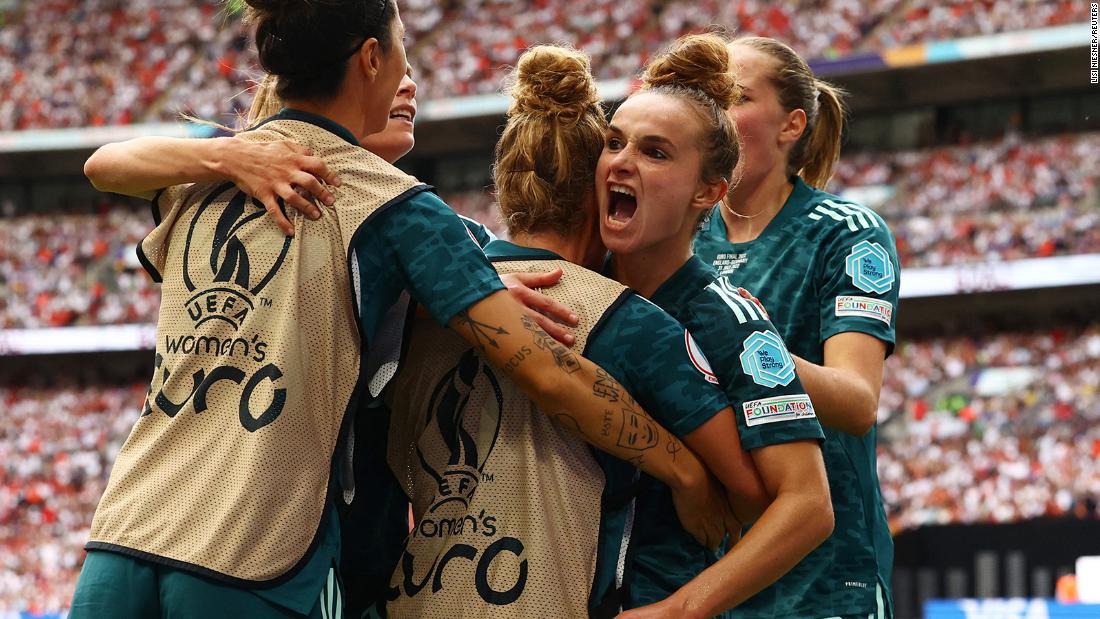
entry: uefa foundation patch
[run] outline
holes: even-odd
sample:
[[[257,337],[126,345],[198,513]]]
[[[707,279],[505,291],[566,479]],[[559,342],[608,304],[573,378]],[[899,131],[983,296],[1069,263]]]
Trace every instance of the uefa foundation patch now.
[[[795,364],[779,335],[769,331],[756,331],[745,339],[743,351],[739,357],[743,370],[751,377],[755,383],[769,388],[789,385],[795,377]]]
[[[744,402],[743,407],[747,426],[751,427],[770,423],[816,417],[814,409],[808,396],[804,394],[786,396],[779,396],[763,399]]]
[[[835,317],[856,317],[869,318],[881,321],[889,325],[891,321],[893,312],[893,304],[885,300],[859,296],[837,296],[835,307]]]

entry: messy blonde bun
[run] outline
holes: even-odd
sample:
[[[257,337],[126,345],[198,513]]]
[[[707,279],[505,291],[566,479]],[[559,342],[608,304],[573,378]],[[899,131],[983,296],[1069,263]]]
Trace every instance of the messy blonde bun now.
[[[497,197],[504,220],[511,234],[533,232],[549,228],[561,234],[570,234],[584,219],[582,200],[593,187],[595,165],[602,149],[606,122],[591,72],[589,57],[578,50],[562,46],[539,45],[530,49],[521,56],[509,80],[512,100],[503,134],[497,144],[493,171]]]
[[[728,109],[741,95],[734,75],[730,69],[729,55],[726,40],[715,33],[687,35],[679,38],[647,65],[643,77],[644,88],[675,87],[701,91],[722,109]]]
[[[512,99],[508,114],[559,115],[578,117],[599,101],[595,82],[591,74],[589,58],[581,52],[564,47],[541,45],[530,49],[521,56],[511,79],[510,95]]]
[[[726,39],[715,33],[683,35],[650,61],[644,71],[642,89],[635,94],[651,93],[674,97],[687,103],[700,119],[701,129],[699,144],[703,160],[702,179],[707,182],[714,182],[720,179],[730,180],[739,159],[739,144],[734,124],[726,112],[741,96],[736,77],[731,69]]]

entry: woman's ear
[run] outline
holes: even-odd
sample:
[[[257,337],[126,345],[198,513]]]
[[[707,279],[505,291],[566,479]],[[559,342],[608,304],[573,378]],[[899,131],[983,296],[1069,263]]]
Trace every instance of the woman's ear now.
[[[379,74],[383,65],[384,60],[381,47],[377,38],[369,38],[361,47],[356,57],[360,67],[369,82],[373,82]]]
[[[800,139],[807,126],[807,116],[805,110],[800,108],[791,111],[787,115],[786,121],[781,128],[779,135],[779,140],[780,146],[787,144],[794,144]]]
[[[721,201],[725,196],[729,189],[729,181],[721,177],[718,181],[707,183],[702,181],[692,200],[691,207],[699,210],[709,209]]]

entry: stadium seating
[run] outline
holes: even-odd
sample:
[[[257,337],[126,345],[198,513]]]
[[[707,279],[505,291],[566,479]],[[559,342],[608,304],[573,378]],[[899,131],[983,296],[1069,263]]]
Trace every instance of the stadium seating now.
[[[636,73],[650,55],[673,37],[717,23],[743,34],[760,34],[784,39],[809,58],[835,57],[859,51],[878,50],[915,42],[1087,21],[1087,4],[1069,1],[996,0],[942,3],[877,0],[872,2],[788,0],[771,4],[758,0],[593,0],[580,12],[567,3],[546,1],[455,0],[445,3],[411,0],[400,5],[409,34],[407,46],[423,100],[499,91],[503,67],[513,64],[525,47],[537,42],[568,42],[592,55],[594,72],[601,78],[627,77]],[[228,122],[248,103],[248,89],[259,74],[247,27],[237,15],[224,17],[222,3],[216,0],[45,0],[19,3],[0,23],[0,78],[8,86],[0,92],[0,131],[135,123],[174,118],[182,110],[206,119]]]
[[[1043,516],[1100,517],[1095,500],[1100,493],[1100,350],[1100,323],[1083,328],[1061,328],[1035,333],[1004,333],[985,337],[912,341],[901,344],[888,362],[880,405],[879,472],[883,495],[893,529],[902,530],[929,524],[1007,522]]]
[[[993,142],[880,155],[858,155],[844,159],[830,189],[840,192],[867,185],[892,185],[897,192],[878,207],[895,233],[902,267],[936,266],[988,260],[1005,260],[1100,252],[1100,209],[1097,205],[1097,174],[1100,164],[1100,134],[1080,134],[1027,141],[1011,138]],[[39,214],[0,219],[0,324],[1,329],[99,324],[154,323],[160,295],[138,264],[133,247],[152,226],[146,209],[135,202],[106,202],[89,209],[91,214]],[[489,191],[445,193],[443,197],[459,212],[486,224],[501,237],[505,233]]]
[[[127,387],[74,385],[54,388],[22,388],[0,387],[0,528],[0,616],[12,611],[41,612],[67,608],[83,558],[82,545],[87,540],[91,518],[118,450],[140,412],[146,386],[137,384]]]
[[[880,478],[891,524],[897,531],[930,524],[1010,521],[1039,516],[1072,514],[1086,519],[1099,516],[1093,499],[1100,491],[1100,322],[1087,326],[1033,332],[903,342],[888,361],[880,404],[879,459]],[[30,600],[44,609],[63,608],[70,597],[82,558],[80,550],[114,456],[139,413],[145,385],[119,386],[94,384],[45,388],[0,388],[0,561],[0,614]]]

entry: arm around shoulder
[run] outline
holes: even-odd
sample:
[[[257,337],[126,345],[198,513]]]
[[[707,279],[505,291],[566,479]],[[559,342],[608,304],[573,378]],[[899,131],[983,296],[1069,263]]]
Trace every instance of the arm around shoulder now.
[[[589,444],[630,463],[667,484],[672,490],[678,514],[686,529],[704,545],[714,548],[736,523],[725,497],[698,457],[682,446],[678,439],[654,420],[613,377],[597,365],[575,353],[547,334],[506,291],[496,291],[459,313],[447,325],[481,351],[490,363],[514,380],[540,409],[556,422]]]

